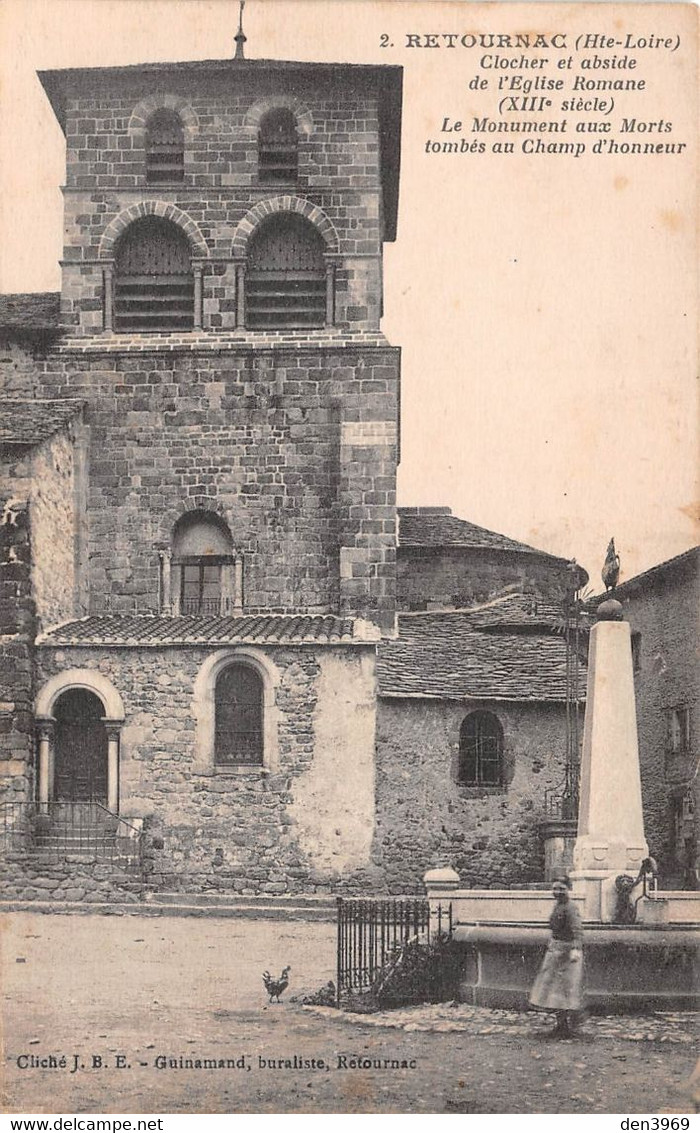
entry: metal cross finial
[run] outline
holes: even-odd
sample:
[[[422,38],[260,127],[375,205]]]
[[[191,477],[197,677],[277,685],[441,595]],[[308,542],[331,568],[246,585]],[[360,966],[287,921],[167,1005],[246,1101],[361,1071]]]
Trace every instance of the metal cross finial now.
[[[244,45],[246,41],[246,37],[243,31],[243,13],[245,5],[245,0],[240,0],[239,15],[239,22],[238,31],[235,37],[236,47],[234,59],[244,59]]]

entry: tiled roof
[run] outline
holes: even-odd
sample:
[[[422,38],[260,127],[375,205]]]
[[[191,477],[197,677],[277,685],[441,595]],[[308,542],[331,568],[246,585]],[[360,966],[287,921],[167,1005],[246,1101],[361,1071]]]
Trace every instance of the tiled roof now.
[[[546,553],[493,531],[485,529],[451,514],[448,508],[413,508],[399,507],[399,545],[415,547],[437,547],[454,546],[514,551],[554,558]]]
[[[538,702],[563,702],[566,694],[566,660],[564,639],[554,634],[490,633],[477,630],[470,614],[465,612],[408,614],[399,616],[399,639],[380,643],[378,655],[378,681],[380,695],[390,697],[420,697],[463,699],[493,699]],[[585,674],[581,673],[582,689],[585,689]]]
[[[84,402],[76,399],[48,400],[7,399],[0,400],[0,444],[27,445],[35,445],[57,432],[82,410]]]
[[[172,645],[289,644],[329,644],[353,642],[353,619],[327,615],[260,615],[215,617],[136,615],[114,615],[91,616],[62,625],[43,634],[39,640],[43,644],[57,645],[160,646]]]
[[[60,293],[56,292],[43,293],[17,293],[0,295],[0,327],[27,332],[58,328],[60,304]]]

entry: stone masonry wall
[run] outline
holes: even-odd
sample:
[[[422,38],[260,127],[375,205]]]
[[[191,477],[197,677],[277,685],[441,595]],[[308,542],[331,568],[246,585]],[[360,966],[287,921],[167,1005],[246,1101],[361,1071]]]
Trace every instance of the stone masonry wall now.
[[[73,854],[69,860],[57,861],[44,854],[36,852],[4,855],[0,861],[0,891],[5,900],[12,899],[48,902],[83,902],[87,904],[108,903],[136,903],[149,884],[149,874],[141,872],[137,865],[131,863],[121,866],[98,860],[84,854]]]
[[[77,574],[76,535],[77,529],[74,448],[72,429],[54,434],[35,450],[33,464],[33,484],[30,502],[32,537],[32,582],[39,628],[46,628],[79,615],[80,611],[77,604],[78,582]]]
[[[54,625],[78,615],[77,598],[78,588],[76,542],[75,426],[70,424],[35,446],[21,445],[5,445],[0,463],[0,489],[7,499],[22,500],[28,507],[26,552],[29,556],[29,525],[31,529],[31,592],[39,629]],[[8,521],[12,529],[12,513],[10,509]]]
[[[464,886],[498,888],[543,881],[543,853],[537,830],[537,820],[543,816],[544,792],[562,782],[565,751],[565,715],[563,705],[387,699],[379,701],[377,737],[377,822],[373,860],[382,871],[391,892],[421,892],[424,871],[439,866],[451,866],[459,872]],[[466,714],[482,707],[496,714],[503,728],[507,787],[478,789],[459,786],[456,781],[460,726]]]
[[[364,88],[359,80],[316,77],[306,90],[302,80],[274,74],[247,74],[238,82],[230,70],[224,74],[169,73],[92,76],[75,80],[75,89],[66,106],[67,171],[64,254],[63,320],[79,333],[93,334],[102,330],[102,267],[97,262],[103,229],[124,210],[141,200],[156,200],[179,209],[196,229],[207,253],[203,290],[206,327],[216,329],[234,326],[235,299],[230,265],[236,227],[255,203],[283,194],[293,194],[316,205],[329,220],[337,236],[336,324],[357,329],[378,327],[381,307],[381,194],[377,94]],[[286,100],[299,119],[299,170],[296,184],[277,186],[258,183],[257,136],[261,106]],[[163,103],[163,97],[178,109],[185,125],[185,177],[180,186],[147,185],[145,178],[144,107]]]
[[[631,632],[640,634],[639,663],[635,676],[636,703],[645,829],[650,851],[659,861],[663,881],[678,884],[684,880],[682,865],[672,855],[672,797],[683,794],[690,782],[694,793],[697,839],[700,843],[700,776],[697,772],[700,719],[697,673],[697,619],[700,606],[700,588],[696,559],[658,576],[648,588],[619,591]],[[667,740],[667,711],[682,705],[690,710],[690,749],[678,755],[671,754]]]
[[[58,432],[36,447],[4,445],[0,465],[0,795],[8,801],[25,802],[32,797],[34,768],[33,675],[33,644],[37,628],[75,616],[76,579],[75,574],[73,453],[69,429]]]
[[[126,717],[120,739],[120,812],[124,818],[147,818],[149,828],[148,848],[154,870],[167,888],[273,894],[332,889],[340,883],[362,887],[368,875],[374,804],[373,647],[315,649],[311,647],[265,649],[265,655],[280,675],[275,694],[279,753],[277,768],[224,771],[202,764],[197,748],[194,695],[196,677],[212,649],[61,649],[38,647],[39,686],[50,677],[71,668],[95,669],[108,678],[123,698]],[[349,703],[371,713],[367,725],[356,729]],[[354,775],[352,796],[338,788],[348,782],[349,767]],[[365,845],[354,840],[358,824],[366,826]]]
[[[549,601],[556,601],[558,595],[564,598],[569,577],[563,564],[553,563],[542,556],[473,548],[444,547],[433,549],[400,546],[397,555],[397,605],[400,610],[426,610],[428,602],[449,607],[464,607],[484,601],[508,586],[515,585],[547,597]]]
[[[3,484],[0,499],[0,801],[11,803],[26,803],[31,796],[33,780],[32,648],[34,632],[35,613],[31,590],[31,551],[29,513],[26,501],[9,494]]]
[[[38,385],[40,369],[36,362],[45,356],[46,350],[38,350],[27,342],[16,341],[8,331],[0,331],[0,394],[9,398],[30,398],[38,395]]]
[[[384,570],[395,544],[395,443],[398,394],[398,351],[385,347],[219,351],[210,347],[193,353],[165,347],[146,353],[58,353],[38,362],[30,383],[39,396],[85,398],[90,436],[88,505],[90,612],[158,611],[159,597],[159,549],[169,548],[174,524],[186,509],[216,510],[228,522],[236,551],[244,556],[245,608],[280,612],[336,610],[339,604],[340,545],[361,548],[365,561],[364,574],[349,605],[357,613],[393,622],[394,569]],[[361,451],[351,450],[345,468],[340,457],[342,423],[380,429],[376,437],[363,435]]]

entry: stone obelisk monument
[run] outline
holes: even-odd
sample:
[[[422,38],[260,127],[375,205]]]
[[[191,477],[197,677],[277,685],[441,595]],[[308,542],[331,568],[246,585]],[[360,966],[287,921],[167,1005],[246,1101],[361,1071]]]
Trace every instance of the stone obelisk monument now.
[[[584,728],[578,825],[571,876],[575,892],[585,895],[584,919],[611,922],[616,901],[615,878],[624,873],[636,876],[649,851],[644,833],[630,630],[623,618],[622,604],[610,596],[598,607],[597,620],[591,631],[588,666],[587,696]]]

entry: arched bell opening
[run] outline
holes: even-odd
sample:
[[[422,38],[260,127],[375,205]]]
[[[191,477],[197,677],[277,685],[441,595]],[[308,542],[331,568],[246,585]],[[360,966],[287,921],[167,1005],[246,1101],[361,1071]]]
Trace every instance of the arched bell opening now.
[[[190,242],[186,233],[171,221],[155,215],[148,215],[133,222],[120,237],[116,245],[114,268],[113,329],[120,333],[191,331],[195,323],[195,280],[192,263]]]

